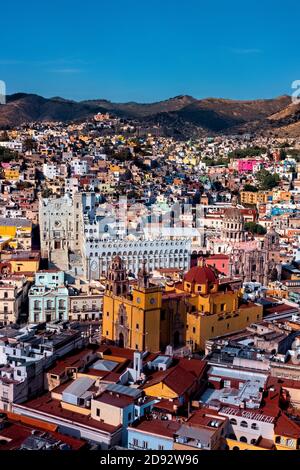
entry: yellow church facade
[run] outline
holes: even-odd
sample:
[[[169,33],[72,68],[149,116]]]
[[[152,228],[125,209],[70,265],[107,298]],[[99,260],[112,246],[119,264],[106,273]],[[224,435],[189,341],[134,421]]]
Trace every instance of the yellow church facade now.
[[[234,288],[232,281],[220,282],[212,268],[205,266],[199,266],[192,268],[184,277],[183,282],[165,289],[158,286],[151,285],[145,267],[140,270],[137,283],[130,289],[121,258],[117,257],[113,262],[109,272],[103,305],[103,337],[129,349],[149,350],[154,352],[163,351],[169,345],[176,347],[188,345],[192,351],[205,350],[205,342],[211,338],[240,330],[255,322],[262,320],[262,306],[252,303],[242,303],[239,289]]]

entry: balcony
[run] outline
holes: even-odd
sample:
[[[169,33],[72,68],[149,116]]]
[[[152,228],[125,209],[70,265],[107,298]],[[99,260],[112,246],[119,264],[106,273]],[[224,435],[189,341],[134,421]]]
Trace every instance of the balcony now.
[[[101,311],[100,309],[95,309],[97,308],[93,309],[89,308],[90,309],[72,309],[71,308],[70,313],[78,314],[93,313],[97,314],[102,312]]]
[[[133,443],[129,443],[129,445],[128,445],[130,449],[135,450],[141,450],[145,451],[149,449],[146,447],[141,446],[132,444]]]
[[[0,401],[2,401],[4,403],[11,403],[11,402],[8,398],[2,397],[1,396]]]

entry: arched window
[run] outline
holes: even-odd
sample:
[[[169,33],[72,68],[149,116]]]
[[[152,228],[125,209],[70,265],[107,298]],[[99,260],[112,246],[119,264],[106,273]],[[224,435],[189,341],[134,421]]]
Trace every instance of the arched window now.
[[[240,442],[247,443],[247,438],[245,436],[241,436],[240,438]]]
[[[251,439],[251,442],[249,442],[253,445],[256,445],[256,441],[258,440],[254,439]]]
[[[248,428],[248,423],[245,421],[241,421],[240,426],[244,428]]]
[[[231,418],[230,420],[230,424],[235,425],[237,425],[237,420],[235,418]]]
[[[259,430],[259,428],[257,424],[258,423],[252,423],[251,425],[251,429],[255,430]]]

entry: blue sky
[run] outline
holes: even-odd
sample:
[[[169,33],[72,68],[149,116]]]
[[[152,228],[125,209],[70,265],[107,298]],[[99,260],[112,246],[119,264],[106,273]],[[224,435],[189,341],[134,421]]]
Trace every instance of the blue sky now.
[[[0,80],[5,80],[8,94],[21,91],[40,94],[47,97],[58,96],[74,99],[104,98],[114,101],[155,101],[182,94],[189,94],[197,98],[218,97],[241,99],[268,98],[292,92],[291,82],[300,78],[300,49],[299,26],[300,2],[296,0],[214,0],[207,1],[199,0],[105,0],[53,0],[49,2],[16,0],[12,2],[1,3],[0,54]]]

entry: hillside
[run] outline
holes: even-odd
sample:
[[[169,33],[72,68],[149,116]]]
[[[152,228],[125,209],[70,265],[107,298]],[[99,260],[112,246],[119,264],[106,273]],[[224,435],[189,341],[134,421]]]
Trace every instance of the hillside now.
[[[18,93],[8,97],[6,105],[0,106],[0,128],[13,127],[27,122],[40,121],[61,121],[65,122],[85,119],[92,116],[98,112],[109,112],[120,117],[137,121],[144,125],[158,125],[165,129],[167,136],[178,133],[185,137],[197,135],[220,133],[269,132],[280,135],[300,136],[300,105],[291,105],[291,99],[287,96],[281,96],[273,99],[244,101],[215,98],[210,98],[199,100],[187,95],[182,95],[162,101],[151,103],[138,103],[134,102],[122,103],[115,103],[101,99],[78,102],[57,97],[47,99],[37,95],[31,94]]]

